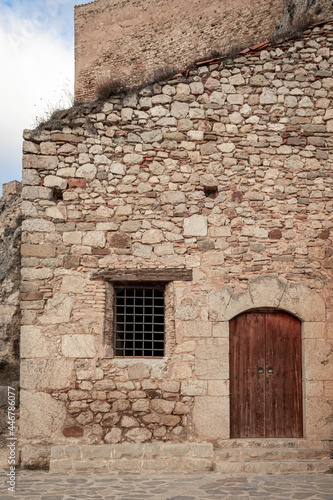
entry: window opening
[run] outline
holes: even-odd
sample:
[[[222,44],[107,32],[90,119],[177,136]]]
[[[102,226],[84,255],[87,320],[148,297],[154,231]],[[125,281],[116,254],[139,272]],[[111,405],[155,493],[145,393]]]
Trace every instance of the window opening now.
[[[164,295],[164,287],[152,287],[148,288],[138,287],[115,287],[114,292],[114,308],[115,312],[114,317],[114,352],[115,356],[150,357],[164,357],[164,308],[165,304]]]

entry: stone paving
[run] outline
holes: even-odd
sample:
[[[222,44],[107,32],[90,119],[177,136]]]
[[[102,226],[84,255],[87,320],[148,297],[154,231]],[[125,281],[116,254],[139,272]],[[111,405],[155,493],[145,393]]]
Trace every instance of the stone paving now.
[[[152,474],[136,473],[76,473],[67,474],[51,473],[40,471],[18,471],[16,479],[17,486],[15,493],[9,493],[3,490],[0,494],[2,500],[22,499],[27,500],[83,500],[87,499],[102,500],[137,500],[141,499],[162,500],[179,500],[250,499],[270,499],[274,500],[291,499],[299,500],[310,499],[333,500],[333,474],[252,475],[232,476],[213,473],[156,473]],[[2,488],[6,480],[2,474]]]

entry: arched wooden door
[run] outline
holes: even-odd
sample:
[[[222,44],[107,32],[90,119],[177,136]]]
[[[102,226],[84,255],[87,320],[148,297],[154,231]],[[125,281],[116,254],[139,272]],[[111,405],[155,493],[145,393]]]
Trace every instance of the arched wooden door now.
[[[302,401],[301,342],[301,322],[295,317],[283,311],[254,311],[241,314],[230,321],[230,430],[232,438],[259,437],[274,438],[303,437]]]

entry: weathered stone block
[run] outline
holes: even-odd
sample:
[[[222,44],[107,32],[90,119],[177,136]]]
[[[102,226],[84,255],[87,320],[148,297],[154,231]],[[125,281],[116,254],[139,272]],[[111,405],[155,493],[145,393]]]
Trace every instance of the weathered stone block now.
[[[24,439],[37,439],[42,440],[57,436],[63,428],[66,416],[66,412],[65,403],[55,400],[51,395],[44,393],[32,393],[21,389],[20,434]]]
[[[217,322],[219,323],[214,323],[212,327],[212,333],[213,337],[220,337],[229,338],[229,322]]]
[[[69,322],[73,306],[73,299],[64,294],[60,294],[53,297],[47,301],[46,310],[43,316],[40,317],[40,322],[43,324],[53,324],[64,323]]]
[[[59,203],[59,205],[52,207],[48,207],[45,212],[46,216],[51,218],[54,219],[62,220],[66,220],[67,216],[67,209],[64,205],[60,205]]]
[[[51,389],[64,389],[70,387],[72,382],[73,368],[73,361],[61,359],[49,359],[43,360],[32,359],[30,360],[22,360],[21,365],[21,387],[24,389],[38,390]]]
[[[207,394],[210,396],[229,396],[229,381],[227,380],[208,380],[208,389]]]
[[[72,293],[79,294],[83,293],[86,280],[84,278],[77,276],[68,275],[64,276],[62,280],[62,284],[60,289],[60,293],[66,294],[67,293]]]
[[[108,433],[107,433],[104,439],[105,443],[110,444],[120,443],[122,435],[122,430],[118,428],[114,428]]]
[[[278,307],[280,303],[281,299],[286,287],[286,282],[281,280],[276,277],[262,276],[250,281],[249,284],[249,290],[253,303],[255,307],[266,307],[270,304],[270,307]]]
[[[49,221],[41,219],[27,219],[29,220],[24,220],[22,224],[22,229],[23,231],[36,232],[53,232],[55,231],[55,227],[53,223]]]
[[[38,155],[40,156],[32,155],[23,155],[23,168],[33,169],[40,170],[56,170],[58,163],[58,158],[55,156],[46,156]]]
[[[187,396],[197,396],[206,395],[207,393],[207,381],[203,380],[187,380],[181,382],[181,394]]]
[[[96,247],[103,248],[105,247],[106,240],[104,232],[100,231],[89,231],[83,236],[82,243],[83,245],[90,246],[96,248]]]
[[[192,216],[184,219],[184,235],[187,236],[207,236],[207,217],[200,215],[194,215]]]
[[[184,335],[187,337],[211,337],[212,333],[212,325],[210,322],[196,321],[185,321],[184,324]]]
[[[45,245],[41,244],[37,245],[29,244],[22,244],[21,247],[21,255],[24,257],[35,257],[48,258],[52,258],[56,256],[56,247],[53,245]]]
[[[152,409],[158,413],[165,414],[171,414],[175,406],[175,402],[173,401],[169,401],[161,399],[154,399],[151,401],[151,405]]]
[[[77,334],[78,335],[72,334],[74,335],[64,335],[62,338],[62,351],[64,355],[69,358],[95,358],[97,351],[95,345],[95,339],[93,335]]]
[[[36,170],[28,169],[24,169],[22,173],[22,184],[25,186],[39,186],[40,182],[40,178],[38,173]]]
[[[133,428],[126,432],[126,438],[135,443],[142,443],[150,440],[152,436],[152,434],[150,430],[146,428]]]
[[[325,327],[325,323],[323,322],[304,322],[303,325],[303,337],[304,339],[317,338],[323,339],[324,337]]]
[[[55,351],[55,344],[53,340],[49,338],[47,338],[41,328],[36,326],[31,325],[21,326],[20,349],[21,359],[28,358],[49,358],[53,356]]]
[[[333,373],[333,341],[321,339],[306,339],[304,342],[304,366],[306,366],[306,371],[305,376],[307,380],[331,380]]]
[[[53,175],[47,175],[49,176],[45,176],[43,184],[47,187],[52,188],[58,187],[60,189],[66,189],[67,185],[67,180],[61,177],[60,177]]]
[[[197,434],[202,439],[225,439],[229,438],[229,397],[207,396],[199,396],[195,398],[193,413],[193,423],[195,427],[196,436]]]
[[[36,268],[38,269],[30,268],[23,268],[21,271],[21,275],[23,280],[26,281],[32,280],[32,281],[36,280],[40,280],[52,278],[54,274],[54,273],[53,269],[43,268]]]
[[[147,366],[143,363],[136,363],[134,364],[130,364],[127,369],[127,372],[128,380],[134,380],[145,379],[150,377],[150,372]]]
[[[146,231],[145,231],[142,238],[142,243],[145,244],[154,244],[159,243],[164,240],[164,236],[162,231],[157,229],[151,229]]]
[[[212,379],[216,380],[221,379],[229,379],[229,339],[220,339],[217,343],[214,338],[211,342],[204,344],[199,344],[195,352],[195,363],[194,374],[200,379],[207,380]]]
[[[280,303],[279,307],[286,310],[299,317],[304,321],[315,321],[320,322],[325,320],[326,313],[325,302],[321,296],[301,284],[297,285],[288,285],[286,288]]]

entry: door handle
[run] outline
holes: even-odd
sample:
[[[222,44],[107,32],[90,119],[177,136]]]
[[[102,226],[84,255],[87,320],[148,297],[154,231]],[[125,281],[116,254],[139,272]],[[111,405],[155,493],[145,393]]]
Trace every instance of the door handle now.
[[[264,371],[263,367],[259,366],[257,369],[257,373],[259,374],[263,374],[264,372]]]
[[[274,373],[274,368],[272,366],[268,366],[267,371],[268,374],[270,374]]]

